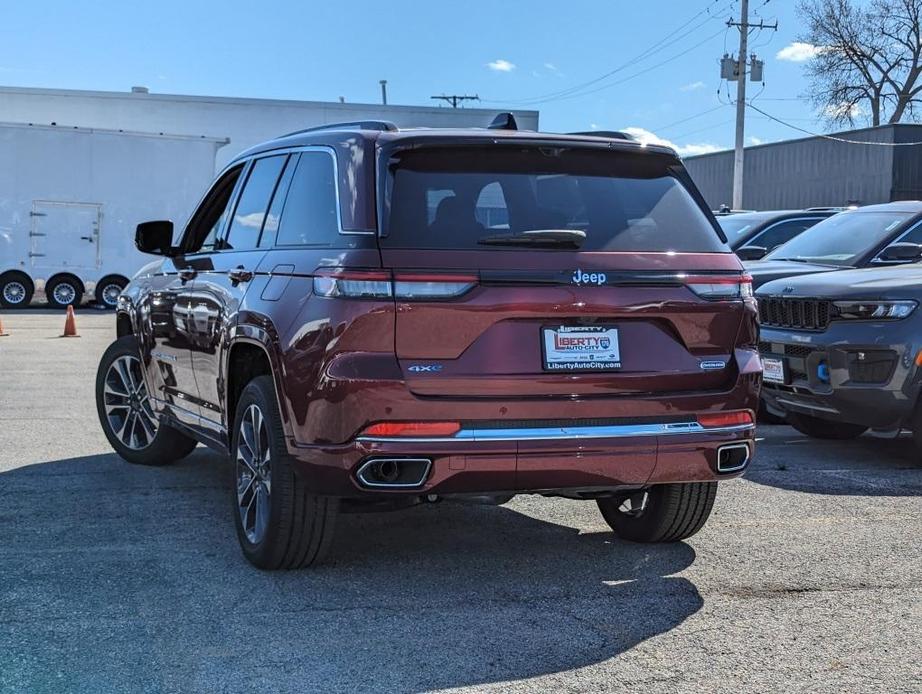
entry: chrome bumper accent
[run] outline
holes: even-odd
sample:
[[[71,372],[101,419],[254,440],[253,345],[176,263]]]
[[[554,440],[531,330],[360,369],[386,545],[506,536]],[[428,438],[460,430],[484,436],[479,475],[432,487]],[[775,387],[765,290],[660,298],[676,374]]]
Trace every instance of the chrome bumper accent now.
[[[356,440],[362,442],[378,442],[439,443],[464,441],[473,442],[528,441],[582,439],[624,438],[691,434],[719,434],[732,433],[755,429],[753,424],[706,428],[696,421],[677,423],[657,423],[572,427],[524,428],[496,429],[463,429],[451,436],[441,437],[388,437],[360,436]]]

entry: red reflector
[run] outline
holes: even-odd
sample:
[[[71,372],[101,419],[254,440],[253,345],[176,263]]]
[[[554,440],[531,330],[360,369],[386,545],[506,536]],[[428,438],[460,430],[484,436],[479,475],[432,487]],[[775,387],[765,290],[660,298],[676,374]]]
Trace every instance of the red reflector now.
[[[753,420],[752,413],[747,410],[742,411],[734,411],[699,414],[697,417],[699,424],[704,427],[719,427],[745,425],[749,425],[753,424]]]
[[[452,436],[462,428],[459,422],[380,422],[367,427],[362,434],[368,436],[393,437],[422,436]]]

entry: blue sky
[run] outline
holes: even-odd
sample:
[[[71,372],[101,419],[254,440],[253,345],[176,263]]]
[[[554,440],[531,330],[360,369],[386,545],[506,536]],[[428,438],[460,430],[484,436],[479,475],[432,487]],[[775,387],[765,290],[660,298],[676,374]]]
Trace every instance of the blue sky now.
[[[722,24],[738,4],[729,0],[568,0],[429,2],[353,0],[341,3],[264,0],[260,3],[210,0],[74,3],[57,1],[5,3],[0,44],[0,85],[125,91],[138,83],[156,92],[299,99],[377,102],[380,97],[379,79],[388,79],[389,101],[401,104],[429,104],[433,93],[479,94],[485,107],[526,107],[540,110],[542,129],[551,131],[636,128],[673,142],[685,154],[732,146],[734,110],[727,104],[736,89],[720,82],[718,60],[725,50],[736,51],[738,32]],[[751,0],[753,19],[779,20],[779,31],[754,33],[752,44],[765,62],[766,83],[755,103],[765,111],[812,131],[824,128],[809,105],[798,98],[806,89],[802,63],[782,58],[803,58],[805,52],[790,48],[799,31],[793,0]],[[746,132],[752,143],[797,137],[798,133],[750,111]],[[563,99],[558,94],[614,71],[613,75]],[[750,96],[763,87],[750,84]]]

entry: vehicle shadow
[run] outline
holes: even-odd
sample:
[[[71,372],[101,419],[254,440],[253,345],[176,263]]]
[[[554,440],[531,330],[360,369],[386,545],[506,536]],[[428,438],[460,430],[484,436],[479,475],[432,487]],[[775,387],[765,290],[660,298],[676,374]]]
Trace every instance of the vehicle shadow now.
[[[785,425],[760,426],[757,432],[756,456],[745,477],[749,481],[792,491],[819,494],[853,496],[922,496],[922,466],[911,438],[885,439],[866,434],[854,440],[836,441],[810,438]]]
[[[0,473],[2,547],[0,551],[0,689],[52,690],[363,691],[418,691],[508,681],[571,670],[613,658],[645,640],[678,627],[704,603],[694,584],[677,574],[692,564],[696,553],[687,543],[652,547],[619,542],[608,532],[579,533],[576,528],[531,517],[527,500],[516,508],[437,504],[402,512],[341,516],[331,564],[318,569],[276,573],[256,571],[241,558],[231,522],[229,471],[217,456],[201,448],[186,460],[169,468],[132,467],[111,454],[47,462]],[[586,513],[579,502],[561,501],[560,519]]]

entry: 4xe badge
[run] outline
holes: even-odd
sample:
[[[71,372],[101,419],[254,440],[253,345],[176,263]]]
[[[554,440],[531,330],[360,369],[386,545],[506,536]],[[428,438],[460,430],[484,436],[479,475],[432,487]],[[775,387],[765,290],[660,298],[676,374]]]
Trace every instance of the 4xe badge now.
[[[408,367],[407,371],[414,373],[438,373],[442,371],[444,365],[438,364],[416,364]]]
[[[573,283],[578,285],[593,284],[599,286],[604,285],[607,280],[607,274],[599,272],[588,273],[584,272],[580,269],[577,269],[572,276]]]

